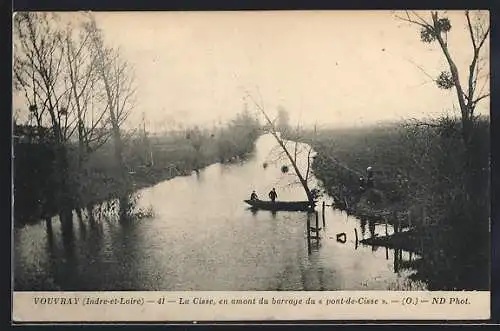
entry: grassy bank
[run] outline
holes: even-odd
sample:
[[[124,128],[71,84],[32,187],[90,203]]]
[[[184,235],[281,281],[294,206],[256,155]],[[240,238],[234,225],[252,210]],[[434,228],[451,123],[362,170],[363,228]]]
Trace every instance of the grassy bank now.
[[[104,148],[93,156],[86,170],[86,177],[82,176],[79,181],[82,192],[83,203],[93,203],[122,195],[130,189],[136,190],[145,187],[179,176],[187,176],[200,169],[217,162],[227,163],[243,158],[253,151],[253,145],[258,133],[253,133],[245,143],[244,149],[236,140],[221,154],[221,137],[213,136],[208,132],[202,132],[199,138],[201,142],[199,148],[193,147],[191,141],[187,139],[185,133],[174,133],[168,136],[151,137],[148,144],[144,145],[140,139],[130,141],[127,145],[127,156],[128,176],[131,186],[128,187],[121,183],[117,175],[118,171],[112,166],[113,162],[112,146],[109,146],[110,150]]]
[[[462,141],[459,121],[448,118],[424,122],[405,123],[365,128],[337,130],[321,130],[316,133],[308,132],[296,137],[311,144],[318,153],[313,163],[313,170],[316,177],[322,181],[325,191],[336,200],[339,208],[348,209],[349,213],[382,222],[386,221],[405,231],[392,236],[367,239],[364,243],[408,250],[417,252],[423,256],[417,276],[429,282],[431,288],[444,289],[462,288],[485,289],[489,287],[489,142],[489,120],[480,118],[476,123],[470,149],[466,150]],[[359,188],[359,177],[365,175],[365,169],[369,166],[374,168],[375,186],[363,192]]]

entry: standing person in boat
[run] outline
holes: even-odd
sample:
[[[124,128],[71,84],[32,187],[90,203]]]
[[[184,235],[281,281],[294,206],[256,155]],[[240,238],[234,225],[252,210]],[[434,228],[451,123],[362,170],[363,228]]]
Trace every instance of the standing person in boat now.
[[[273,203],[274,201],[275,203],[276,198],[278,197],[276,191],[274,187],[269,193],[269,197]]]
[[[253,190],[250,197],[250,200],[258,200],[258,197],[255,191],[256,190]]]

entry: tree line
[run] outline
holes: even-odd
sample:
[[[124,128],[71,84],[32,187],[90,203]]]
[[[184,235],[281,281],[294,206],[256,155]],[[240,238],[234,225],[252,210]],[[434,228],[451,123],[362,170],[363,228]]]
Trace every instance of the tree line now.
[[[53,165],[57,174],[57,185],[60,189],[56,199],[68,214],[78,202],[78,194],[71,194],[72,181],[77,179],[69,175],[69,164],[68,149],[73,142],[77,141],[78,168],[82,169],[89,156],[110,139],[113,141],[115,160],[123,182],[127,179],[123,165],[122,125],[134,107],[135,88],[132,69],[118,49],[108,45],[93,16],[84,14],[73,17],[71,22],[65,22],[64,17],[50,13],[23,12],[16,13],[13,19],[13,44],[14,48],[13,73],[14,92],[23,94],[27,107],[15,115],[27,126],[36,128],[37,135],[34,139],[51,143],[55,148],[55,161]]]

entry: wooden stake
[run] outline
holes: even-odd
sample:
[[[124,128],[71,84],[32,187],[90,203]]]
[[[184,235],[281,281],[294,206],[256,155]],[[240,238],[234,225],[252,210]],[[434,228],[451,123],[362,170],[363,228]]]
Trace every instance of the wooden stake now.
[[[316,239],[319,239],[319,216],[317,211],[315,212],[316,228]]]
[[[306,229],[307,233],[307,241],[308,253],[310,256],[311,252],[311,240],[310,231],[311,233],[310,224],[310,215],[308,212],[307,219]]]
[[[311,228],[310,230],[310,215],[308,215],[307,218],[307,230],[306,228],[307,232],[307,236],[308,244],[311,238],[310,237]]]
[[[325,203],[323,200],[322,207],[322,215],[323,227],[324,229],[326,225],[325,216]]]

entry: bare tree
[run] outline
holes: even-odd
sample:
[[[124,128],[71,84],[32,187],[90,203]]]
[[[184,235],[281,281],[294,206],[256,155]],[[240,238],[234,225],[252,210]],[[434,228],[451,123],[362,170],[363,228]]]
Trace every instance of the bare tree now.
[[[124,157],[124,138],[122,134],[122,126],[129,115],[134,106],[135,90],[134,79],[132,70],[127,61],[120,55],[120,50],[106,45],[104,39],[103,33],[98,27],[95,19],[91,16],[89,20],[85,25],[85,30],[89,33],[91,42],[91,49],[96,58],[96,68],[102,88],[105,93],[103,100],[107,105],[112,136],[114,144],[114,154],[122,186],[121,198],[119,198],[120,214],[120,219],[124,221],[129,219],[132,204],[129,196],[130,188],[130,179],[128,175]]]
[[[59,145],[65,144],[71,136],[75,123],[75,119],[68,106],[71,101],[70,89],[64,83],[64,45],[61,31],[57,25],[57,17],[46,13],[17,13],[14,17],[13,22],[14,38],[13,36],[14,52],[13,77],[15,90],[24,92],[30,114],[29,118],[40,130],[45,127],[50,127],[52,131],[52,140]]]
[[[253,102],[255,106],[264,117],[267,123],[268,130],[273,136],[276,140],[284,153],[290,162],[300,183],[304,189],[308,200],[311,206],[314,206],[316,197],[312,190],[310,189],[308,184],[310,169],[310,156],[312,152],[312,147],[309,148],[307,158],[307,168],[305,176],[300,170],[297,163],[298,147],[297,143],[294,144],[295,148],[293,154],[289,150],[287,146],[288,142],[280,137],[279,131],[275,124],[275,121],[271,120],[264,108],[263,102],[258,103],[250,93],[246,92],[246,96]]]
[[[468,76],[465,80],[461,80],[459,73],[459,69],[454,59],[449,50],[447,37],[452,27],[450,20],[436,11],[431,11],[430,15],[430,19],[426,19],[418,13],[414,11],[406,11],[404,16],[396,15],[398,19],[417,25],[421,28],[420,35],[423,42],[429,43],[437,41],[446,59],[450,71],[443,71],[436,80],[438,87],[445,89],[450,89],[455,87],[461,114],[462,128],[463,138],[466,145],[470,144],[474,118],[474,112],[478,103],[490,95],[489,91],[483,91],[488,81],[488,77],[483,77],[481,71],[484,70],[484,62],[481,56],[484,51],[484,46],[490,31],[490,24],[485,16],[480,11],[472,18],[470,13],[467,9],[464,14],[467,24],[467,29],[470,36],[472,52],[472,58],[468,70]],[[483,78],[483,83],[480,87],[478,83]]]
[[[79,167],[81,168],[83,163],[91,152],[95,151],[107,141],[110,135],[107,113],[108,107],[107,103],[99,102],[100,91],[99,90],[96,60],[91,51],[91,34],[85,29],[74,30],[71,25],[68,25],[65,32],[66,59],[67,63],[67,72],[69,79],[69,85],[72,98],[71,107],[75,109],[77,124],[75,128],[78,134],[79,150]]]
[[[79,158],[83,161],[88,153],[97,149],[105,142],[108,136],[106,110],[93,100],[99,94],[95,61],[90,48],[90,34],[85,30],[68,25],[64,28],[57,15],[44,13],[17,13],[14,19],[14,60],[13,81],[15,90],[23,93],[28,106],[27,124],[38,126],[38,132],[43,132],[49,127],[52,131],[51,137],[56,144],[65,145],[77,132],[79,143]]]
[[[72,210],[75,204],[75,195],[72,189],[73,179],[70,175],[70,165],[68,152],[69,142],[74,130],[77,119],[71,106],[72,96],[65,72],[65,59],[66,49],[64,43],[63,33],[60,27],[58,16],[53,14],[28,12],[30,13],[16,13],[13,20],[13,28],[14,60],[13,73],[15,90],[24,92],[30,114],[29,118],[30,124],[37,128],[35,136],[39,139],[49,140],[55,148],[55,165],[53,173],[54,183],[56,184],[54,198],[60,209],[60,217],[62,225],[64,243],[72,237]]]
[[[95,19],[91,18],[86,24],[85,29],[89,33],[93,52],[96,57],[96,69],[105,93],[105,100],[109,117],[115,149],[115,158],[125,181],[125,164],[123,156],[123,142],[121,130],[123,123],[128,117],[134,105],[135,89],[132,69],[127,62],[122,57],[119,50],[111,47],[106,46],[101,30],[98,28]]]
[[[88,155],[103,145],[110,136],[110,122],[107,110],[108,105],[103,98],[101,79],[99,75],[97,58],[94,54],[91,31],[86,28],[88,24],[79,25],[64,24],[58,14],[38,13],[16,13],[13,22],[14,64],[13,69],[13,87],[17,93],[23,93],[28,107],[27,125],[36,127],[36,134],[40,139],[49,140],[56,148],[56,167],[54,171],[54,177],[60,190],[57,201],[71,226],[71,209],[78,207],[80,196],[77,189],[82,187],[82,181],[78,182],[78,176]],[[78,169],[72,169],[68,152],[76,134],[78,141]],[[69,170],[78,170],[76,174]]]

